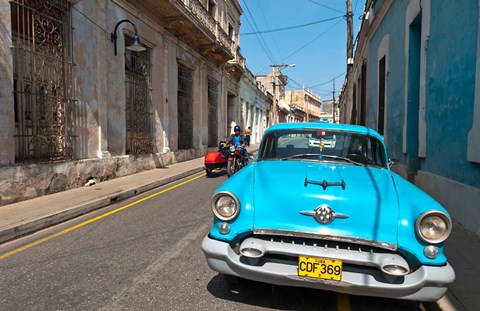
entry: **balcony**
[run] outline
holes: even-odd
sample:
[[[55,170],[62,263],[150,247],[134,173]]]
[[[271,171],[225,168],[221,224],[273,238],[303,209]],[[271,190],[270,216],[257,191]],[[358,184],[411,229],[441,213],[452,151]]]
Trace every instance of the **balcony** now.
[[[238,47],[235,54],[235,57],[227,62],[226,68],[229,74],[236,79],[239,80],[245,72],[246,69],[245,64],[245,58],[241,55],[240,48],[241,47]]]
[[[202,55],[214,61],[219,65],[223,65],[230,61],[235,62],[237,55],[237,45],[230,39],[228,35],[202,4],[199,0],[165,0],[161,1],[155,0],[137,0],[145,7],[145,14],[157,22],[175,36],[196,50]]]

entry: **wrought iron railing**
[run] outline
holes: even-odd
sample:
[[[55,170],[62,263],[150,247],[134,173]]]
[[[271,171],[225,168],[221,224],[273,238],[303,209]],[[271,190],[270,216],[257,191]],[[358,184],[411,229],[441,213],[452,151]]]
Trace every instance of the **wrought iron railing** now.
[[[236,45],[233,40],[231,40],[227,33],[223,29],[218,21],[215,20],[202,3],[198,0],[179,0],[197,19],[197,20],[213,34],[218,42],[223,46],[229,50],[232,55],[236,55]]]
[[[151,104],[151,51],[148,47],[145,51],[137,52],[125,49],[125,79],[126,102],[125,106],[126,120],[126,154],[148,154],[153,152]],[[126,36],[125,41],[126,46],[133,44],[133,38]]]
[[[75,155],[75,138],[76,103],[73,93],[73,68],[71,44],[72,33],[70,15],[70,5],[68,0],[13,0],[11,4],[12,33],[14,74],[15,139],[16,161],[43,161],[73,159]]]

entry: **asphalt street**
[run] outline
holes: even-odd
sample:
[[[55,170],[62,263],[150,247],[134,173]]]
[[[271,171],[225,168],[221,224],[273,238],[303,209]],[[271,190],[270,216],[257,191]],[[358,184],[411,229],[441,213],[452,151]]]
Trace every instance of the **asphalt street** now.
[[[186,178],[187,183],[170,184],[62,224],[0,246],[0,254],[17,248],[18,252],[0,261],[0,310],[337,310],[341,311],[360,310],[401,310],[419,310],[419,303],[364,297],[357,297],[310,289],[285,287],[225,277],[210,270],[206,264],[200,245],[211,224],[210,197],[215,188],[228,177],[222,172],[207,178],[202,174]]]

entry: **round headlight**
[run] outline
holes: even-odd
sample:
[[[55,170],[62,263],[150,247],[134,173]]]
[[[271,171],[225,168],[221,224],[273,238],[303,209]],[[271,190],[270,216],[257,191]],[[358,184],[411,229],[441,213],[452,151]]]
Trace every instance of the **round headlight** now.
[[[240,205],[237,198],[232,194],[228,192],[220,192],[215,195],[212,201],[212,210],[215,215],[220,219],[224,221],[230,220],[236,217],[239,211]]]
[[[450,234],[452,228],[452,224],[451,220],[445,213],[437,211],[430,211],[422,214],[417,220],[416,225],[417,231],[420,237],[424,240],[429,243],[440,243],[446,240]]]

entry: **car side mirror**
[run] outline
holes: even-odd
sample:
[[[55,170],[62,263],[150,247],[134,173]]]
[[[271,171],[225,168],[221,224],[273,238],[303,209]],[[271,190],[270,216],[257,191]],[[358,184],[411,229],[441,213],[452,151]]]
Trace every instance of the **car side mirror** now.
[[[389,167],[390,167],[396,164],[398,161],[397,159],[389,159],[388,162]]]

